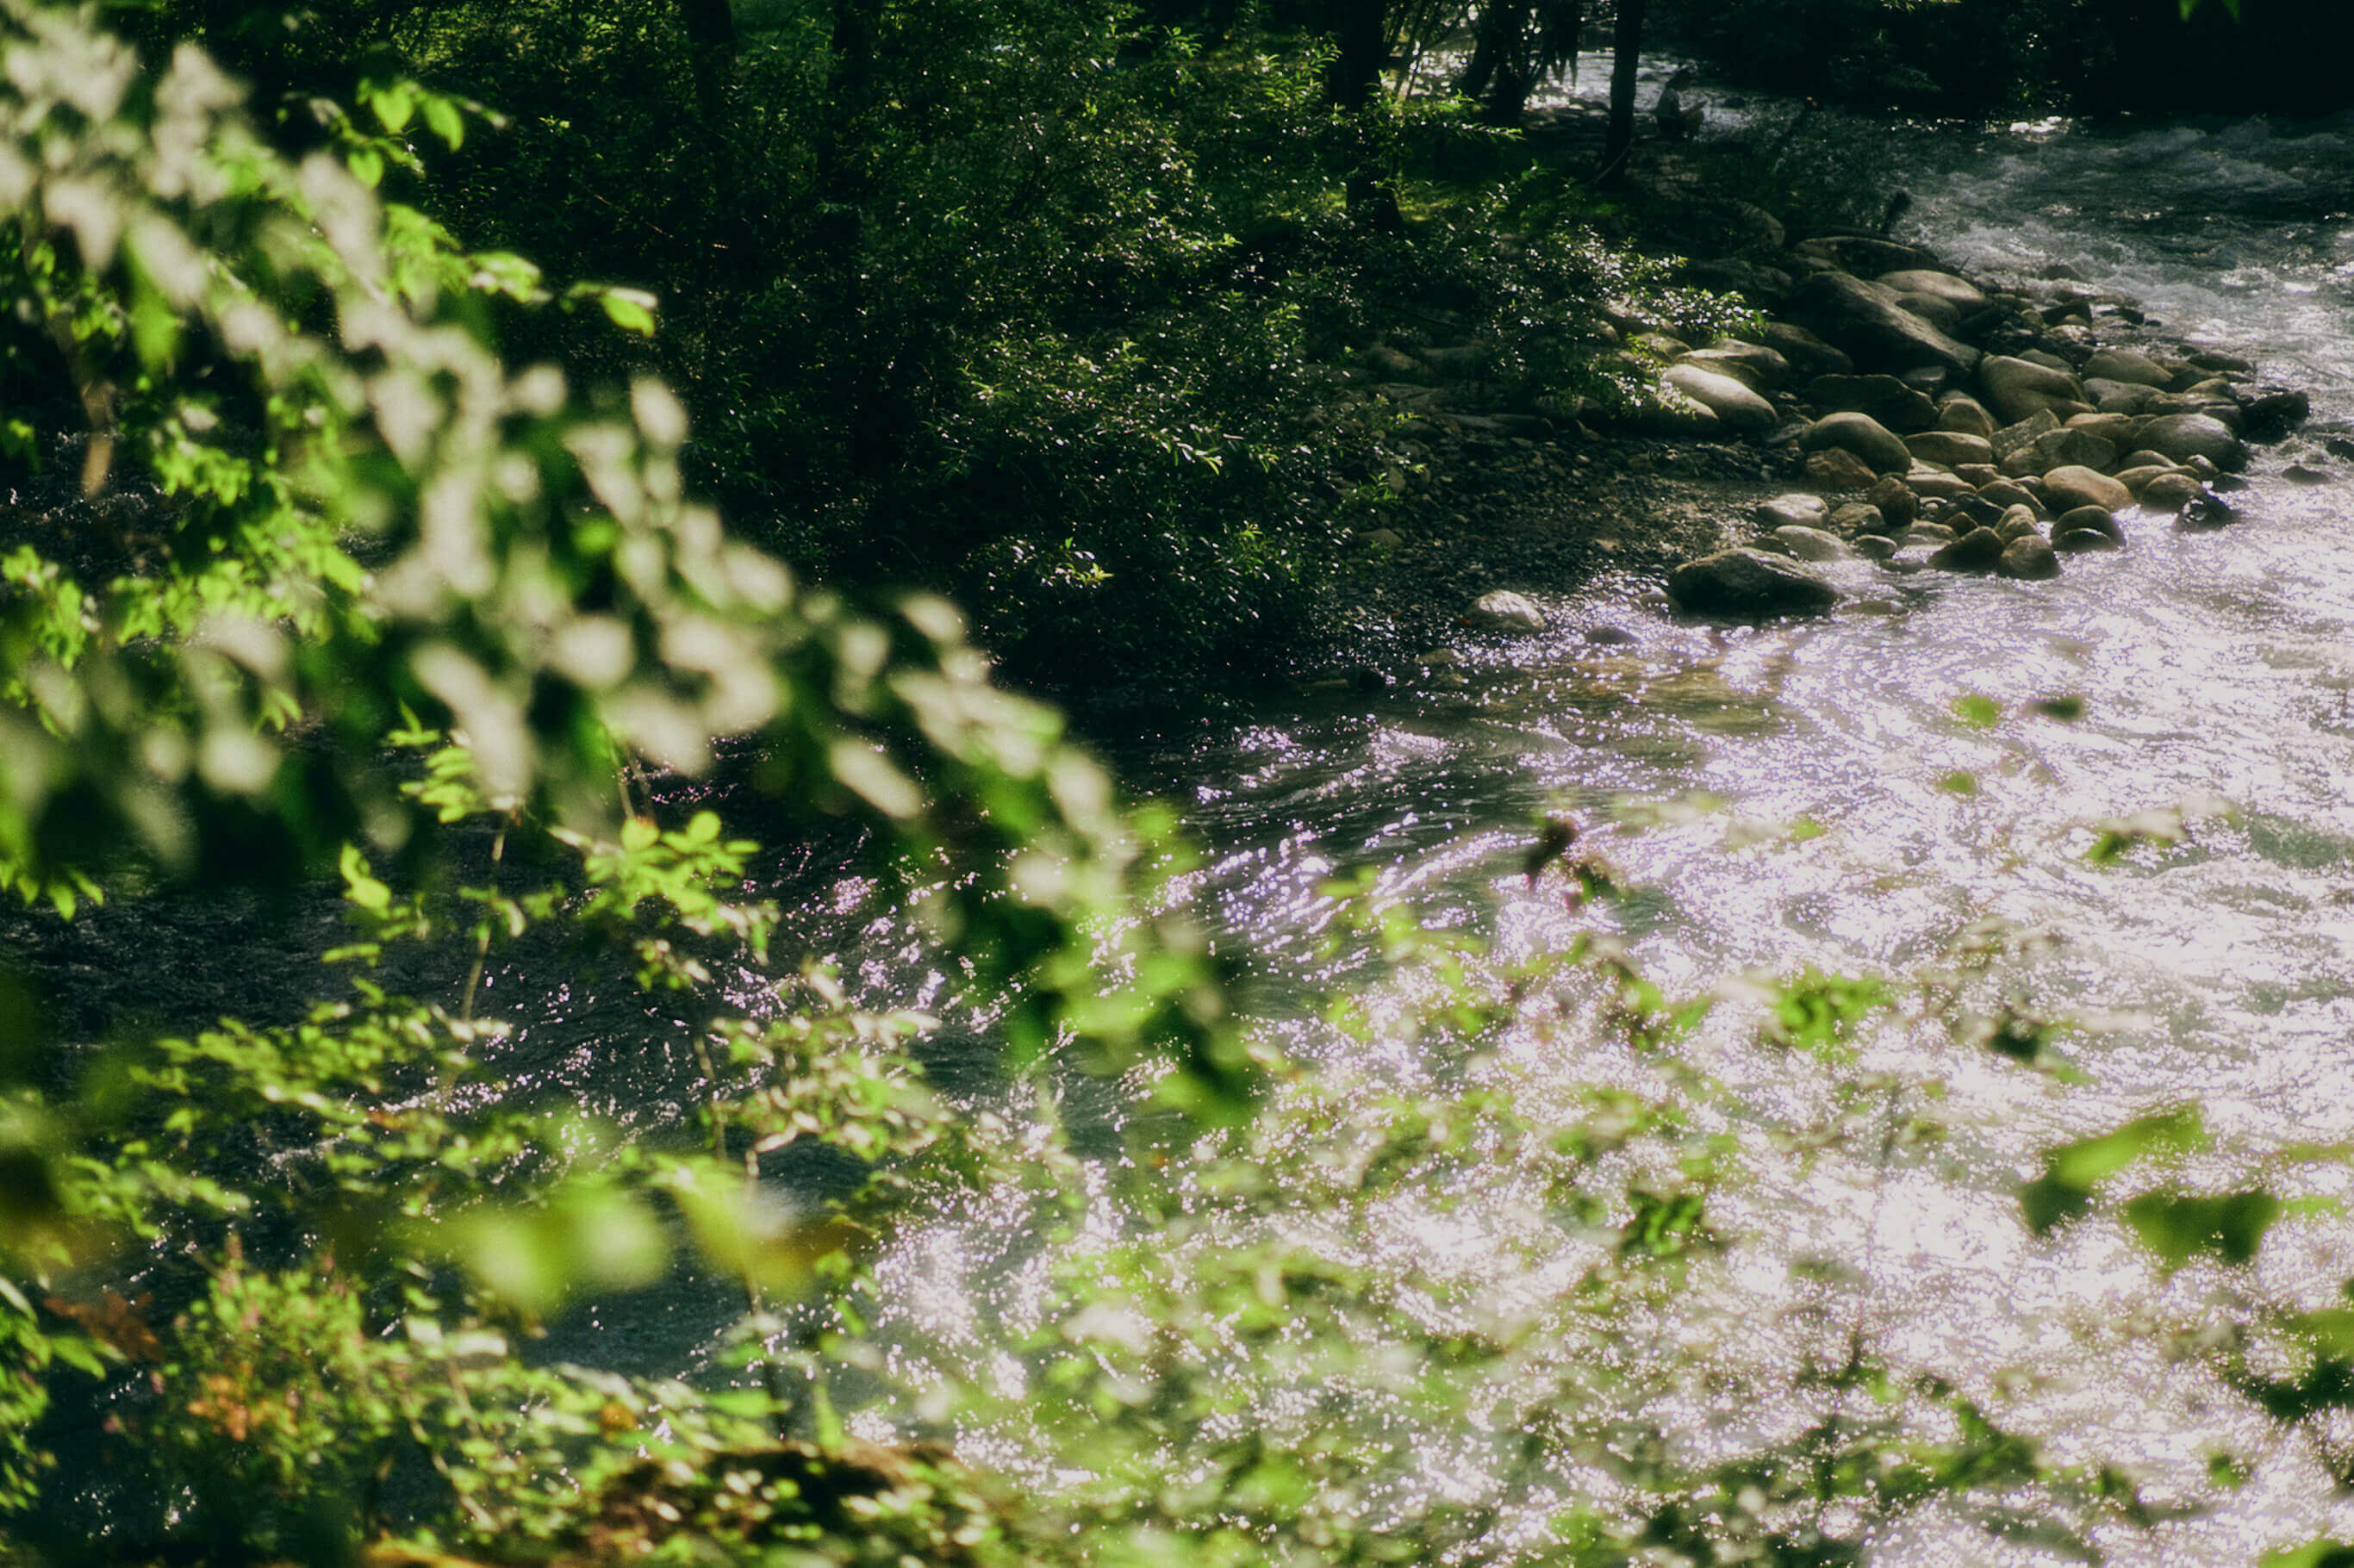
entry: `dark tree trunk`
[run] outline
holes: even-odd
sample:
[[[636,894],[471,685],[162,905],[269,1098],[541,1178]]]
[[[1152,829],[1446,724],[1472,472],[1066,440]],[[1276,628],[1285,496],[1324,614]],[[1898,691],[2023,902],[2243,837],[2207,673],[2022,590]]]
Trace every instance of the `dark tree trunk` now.
[[[1463,98],[1482,101],[1505,65],[1509,53],[1517,49],[1527,0],[1493,0],[1480,8],[1474,31],[1474,48],[1456,85]]]
[[[1337,49],[1328,75],[1328,93],[1335,107],[1351,111],[1363,109],[1374,97],[1387,54],[1386,7],[1383,0],[1326,0],[1327,31]]]
[[[1634,131],[1636,86],[1646,0],[1617,0],[1609,113],[1600,178],[1615,178],[1619,175],[1631,149]]]
[[[724,115],[726,93],[733,69],[737,36],[729,0],[678,0],[695,82],[699,107],[708,125],[716,125]]]

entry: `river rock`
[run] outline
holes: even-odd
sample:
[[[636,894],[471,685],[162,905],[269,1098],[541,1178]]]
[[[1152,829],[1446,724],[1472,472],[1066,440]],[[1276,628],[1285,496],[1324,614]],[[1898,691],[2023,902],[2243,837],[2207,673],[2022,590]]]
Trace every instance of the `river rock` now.
[[[1822,272],[1804,280],[1794,290],[1787,308],[1796,319],[1848,353],[1865,369],[1903,370],[1921,364],[1940,364],[1964,376],[1977,369],[1979,352],[1952,338],[1902,306],[1894,291],[1843,273]]]
[[[2079,466],[2060,466],[2043,475],[2044,489],[2051,504],[2062,513],[2081,505],[2098,505],[2114,513],[2134,504],[2132,493],[2120,482],[2091,468]]]
[[[1938,569],[1966,572],[1992,571],[1999,562],[2005,546],[2004,542],[1992,529],[1980,527],[1962,535],[1938,548],[1928,559],[1928,565]]]
[[[2158,389],[2143,384],[2130,384],[2087,377],[2085,384],[2086,392],[2099,412],[2137,415],[2150,411],[2163,396]]]
[[[1772,429],[1779,420],[1771,402],[1734,376],[1702,368],[1688,360],[1670,366],[1662,375],[1662,382],[1711,411],[1728,429],[1739,431],[1759,431]]]
[[[1974,397],[1963,393],[1953,393],[1941,399],[1938,408],[1937,429],[1990,440],[1998,427],[1988,410]]]
[[[2120,478],[2126,471],[2147,467],[2162,471],[2170,471],[2178,465],[2162,454],[2145,449],[2137,449],[2118,461]]]
[[[1999,516],[2001,511],[2015,505],[2025,505],[2034,510],[2040,503],[2039,499],[2023,486],[2009,480],[1999,480],[1980,487],[1976,493],[1977,496],[1994,509],[1994,514]]]
[[[1975,487],[1973,482],[1956,474],[1925,467],[1919,467],[1905,475],[1905,483],[1923,499],[1944,499],[1972,493]]]
[[[1893,557],[1899,547],[1897,538],[1887,535],[1866,534],[1858,536],[1850,546],[1858,556],[1877,562],[1883,562]]]
[[[1807,387],[1807,399],[1819,413],[1857,412],[1869,416],[1893,432],[1927,430],[1935,421],[1935,408],[1926,396],[1897,377],[1884,375],[1840,375],[1817,376]]]
[[[2096,506],[2079,506],[2069,510],[2055,520],[2052,531],[2055,539],[2067,533],[2086,530],[2105,534],[2122,539],[2122,531],[2109,510]]]
[[[1789,554],[1801,561],[1820,563],[1847,559],[1852,554],[1846,542],[1835,534],[1818,528],[1791,524],[1778,527],[1772,531],[1772,536],[1787,546]]]
[[[1829,513],[1829,504],[1819,496],[1803,493],[1790,493],[1770,498],[1758,503],[1752,514],[1761,528],[1769,531],[1786,525],[1819,526]]]
[[[1954,388],[1955,374],[1943,365],[1923,365],[1899,372],[1899,379],[1929,397],[1934,401]]]
[[[1832,449],[1847,451],[1877,471],[1903,471],[1911,466],[1911,453],[1900,439],[1870,416],[1853,411],[1829,414],[1810,426],[1800,438],[1802,449],[1812,451]]]
[[[2051,411],[2059,418],[2076,412],[2092,411],[2082,384],[2072,373],[2020,357],[1988,355],[1978,367],[1978,384],[1986,404],[1997,417],[2012,425],[2040,412]]]
[[[1670,576],[1667,593],[1680,608],[1696,613],[1733,617],[1757,617],[1819,613],[1836,606],[1841,595],[1830,584],[1792,562],[1754,548],[1734,548],[1686,563]]]
[[[1958,536],[1954,528],[1942,522],[1923,521],[1914,523],[1904,535],[1904,543],[1909,546],[1915,545],[1941,546],[1951,543]]]
[[[2144,353],[2129,348],[2103,349],[2092,355],[2079,369],[2087,385],[2095,378],[2114,382],[2141,385],[2163,390],[2171,388],[2176,375]]]
[[[1856,502],[1844,504],[1831,511],[1824,525],[1841,536],[1851,536],[1859,533],[1890,531],[1890,523],[1879,507],[1868,502]]]
[[[2200,530],[2219,528],[2238,521],[2237,511],[2211,490],[2203,490],[2183,507],[2176,520],[2178,527],[2186,530]]]
[[[1768,322],[1758,334],[1764,344],[1783,355],[1797,375],[1807,376],[1851,374],[1855,366],[1850,355],[1802,327],[1783,321]]]
[[[1966,312],[1981,309],[1990,302],[1988,295],[1975,284],[1951,272],[1932,269],[1908,269],[1881,275],[1875,280],[1878,283],[1899,292],[1935,296]]]
[[[2063,428],[2060,418],[2049,409],[2043,409],[2023,420],[1999,428],[1988,440],[1999,461],[2035,440]]]
[[[1881,513],[1892,529],[1900,529],[1916,519],[1920,511],[1920,499],[1907,481],[1892,474],[1882,477],[1874,483],[1865,500]]]
[[[1932,429],[1905,437],[1904,443],[1914,456],[1923,461],[1954,468],[1974,463],[1983,464],[1994,462],[1994,452],[1990,442],[1984,438],[1951,429]]]
[[[2246,402],[2243,408],[2243,425],[2240,433],[2247,440],[2262,442],[2284,440],[2292,429],[2304,423],[2311,414],[2309,395],[2300,389],[2267,388]]]
[[[1707,348],[1696,350],[1682,357],[1682,363],[1693,365],[1702,369],[1733,376],[1755,391],[1767,392],[1787,384],[1793,373],[1787,358],[1769,346],[1726,338]]]
[[[2052,549],[2059,554],[2073,554],[2118,550],[2124,546],[2121,538],[2099,531],[2080,529],[2056,533],[2052,542]]]
[[[1873,469],[1853,454],[1841,449],[1830,448],[1810,452],[1806,459],[1805,471],[1808,482],[1822,490],[1847,491],[1868,488],[1878,478]]]
[[[1993,526],[1999,537],[2008,544],[2020,537],[2039,534],[2038,522],[2034,510],[2025,505],[2015,505],[2006,509]]]
[[[2139,503],[2148,511],[2165,513],[2178,512],[2203,493],[2203,487],[2197,476],[2170,470],[2151,478],[2144,486],[2138,495]]]
[[[1507,590],[1495,590],[1481,596],[1463,616],[1464,621],[1478,630],[1511,633],[1542,632],[1546,628],[1546,618],[1535,604],[1522,594]]]
[[[1951,334],[1958,331],[1963,318],[1962,309],[1951,302],[1935,294],[1892,290],[1893,298],[1899,307],[1919,317],[1942,333]]]
[[[2202,456],[2221,469],[2234,470],[2245,464],[2246,451],[2239,438],[2222,422],[2208,413],[2183,413],[2153,418],[2143,428],[2138,438],[2143,446],[2178,462]]]
[[[2073,416],[2065,421],[2065,427],[2107,441],[2119,452],[2134,450],[2145,419],[2126,415],[2096,412]]]
[[[2117,448],[2112,443],[2071,428],[2045,433],[2004,457],[1998,466],[2006,476],[2018,477],[2041,474],[2061,467],[2082,467],[2103,471],[2115,462]]]
[[[2060,564],[2052,546],[2039,535],[2031,534],[2013,539],[2004,548],[1997,564],[1997,571],[2004,577],[2022,580],[2043,580],[2057,577],[2061,573]]]
[[[1851,273],[1872,277],[1898,270],[1941,270],[1940,260],[1927,250],[1879,238],[1858,235],[1827,235],[1809,238],[1791,248],[1794,255],[1819,259]]]

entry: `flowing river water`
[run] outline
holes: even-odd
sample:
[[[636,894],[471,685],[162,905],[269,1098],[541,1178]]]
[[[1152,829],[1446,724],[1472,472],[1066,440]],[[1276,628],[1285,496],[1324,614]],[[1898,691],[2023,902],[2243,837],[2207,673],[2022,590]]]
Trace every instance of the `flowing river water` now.
[[[1449,1076],[1414,1033],[1352,1044],[1306,1013],[1306,999],[1378,982],[1363,944],[1334,940],[1334,874],[1366,866],[1431,929],[1477,933],[1508,958],[1563,949],[1581,930],[1617,929],[1647,975],[1681,995],[1748,973],[1916,973],[1989,929],[2011,934],[1992,983],[2016,1009],[2075,1023],[2064,1042],[2084,1082],[2032,1073],[1937,1028],[1893,1027],[1864,1058],[1943,1128],[1937,1143],[1890,1158],[1875,1135],[1845,1152],[1789,1160],[1711,1212],[1744,1246],[1702,1343],[1681,1344],[1720,1390],[1659,1411],[1695,1456],[1774,1438],[1820,1416],[1801,1385],[1851,1331],[1891,1362],[1935,1372],[2062,1462],[2117,1463],[2137,1478],[2161,1520],[2092,1531],[2109,1562],[2234,1563],[2354,1524],[2321,1463],[2330,1444],[2274,1427],[2184,1347],[2244,1314],[2245,1298],[2325,1304],[2354,1269],[2354,1228],[2327,1211],[2278,1227],[2251,1281],[2204,1265],[2161,1276],[2112,1219],[2031,1235],[2015,1198],[2047,1148],[2163,1107],[2199,1106],[2216,1144],[2179,1172],[2190,1187],[2262,1177],[2287,1196],[2345,1197],[2344,1170],[2276,1152],[2354,1137],[2354,466],[2323,443],[2354,427],[2354,124],[2340,122],[1896,134],[1890,141],[1924,242],[1977,271],[2032,278],[2052,265],[2141,302],[2150,344],[2185,340],[2254,358],[2263,377],[2310,389],[2315,418],[2288,444],[2258,451],[2234,528],[2200,534],[2129,519],[2130,547],[2039,584],[1844,567],[1850,603],[1824,620],[1732,629],[1678,620],[1636,583],[1604,583],[1553,605],[1554,633],[1469,652],[1464,689],[1283,706],[1214,741],[1138,747],[1127,770],[1179,804],[1208,857],[1182,890],[1228,949],[1247,954],[1267,1027],[1368,1097]],[[1404,1274],[1441,1268],[1500,1300],[1562,1288],[1513,1229],[1534,1197],[1500,1168],[1464,1203],[1355,1240],[1355,1255]],[[973,1302],[1013,1299],[1022,1246],[979,1213],[929,1229],[887,1270],[908,1340],[983,1349]],[[2063,1538],[1937,1509],[1887,1526],[1871,1553],[1886,1563],[2053,1563],[2080,1553]],[[1521,857],[1542,812],[1566,810],[1596,827],[1587,843],[1637,895],[1611,913],[1565,906],[1559,881],[1524,879]],[[1728,1025],[1717,1069],[1762,1123],[1800,1128],[1826,1116],[1824,1090]],[[1479,1493],[1481,1447],[1433,1431],[1401,1492]],[[1562,1041],[1526,1038],[1502,1049],[1524,1082],[1592,1077]],[[2183,835],[2104,864],[2089,853],[2105,827],[2152,811]],[[1828,1323],[1809,1259],[1851,1266]],[[1019,1437],[967,1433],[974,1451],[1019,1466]],[[2236,1489],[2213,1483],[2215,1454],[2246,1472]]]
[[[2282,1224],[2249,1279],[2203,1263],[2162,1277],[2112,1218],[2031,1235],[2015,1197],[2048,1148],[2157,1109],[2196,1104],[2215,1140],[2179,1176],[2212,1188],[2257,1175],[2290,1197],[2347,1198],[2344,1168],[2278,1151],[2354,1139],[2354,464],[2323,444],[2354,430],[2354,122],[1888,135],[1924,242],[1976,270],[2032,276],[2055,264],[2141,302],[2150,335],[2234,351],[2314,396],[2313,422],[2286,446],[2259,450],[2235,527],[2195,535],[2129,517],[2130,547],[2036,584],[1840,567],[1850,603],[1821,620],[1733,629],[1676,620],[1643,583],[1606,581],[1551,605],[1553,633],[1467,650],[1463,687],[1273,705],[1233,734],[1130,747],[1123,770],[1178,806],[1205,856],[1177,887],[1226,951],[1245,955],[1263,1031],[1321,1069],[1341,1101],[1458,1082],[1433,1033],[1400,1026],[1353,1041],[1318,1020],[1315,999],[1353,990],[1403,1020],[1427,1002],[1339,922],[1334,876],[1363,869],[1432,931],[1476,936],[1507,960],[1564,950],[1583,932],[1611,931],[1668,993],[1700,995],[1746,974],[1916,974],[1997,930],[2009,944],[1978,987],[2019,1011],[2076,1023],[2062,1042],[2084,1082],[2036,1073],[1918,1019],[1873,1034],[1862,1055],[1886,1114],[1857,1115],[1832,1077],[1764,1048],[1734,1006],[1702,1036],[1758,1147],[1749,1181],[1711,1197],[1710,1228],[1732,1244],[1702,1303],[1628,1328],[1687,1375],[1655,1391],[1648,1415],[1695,1463],[1789,1439],[1824,1415],[1819,1368],[1851,1351],[1940,1378],[2061,1462],[2126,1467],[2159,1520],[2094,1522],[2090,1540],[2112,1563],[2232,1563],[2354,1526],[2314,1434],[2285,1432],[2223,1386],[2197,1346],[2263,1300],[2322,1304],[2354,1273],[2354,1226],[2323,1210]],[[905,1373],[946,1367],[1021,1403],[1030,1369],[1009,1346],[1052,1308],[1023,1196],[982,1197],[909,1233],[885,1263],[879,1336]],[[1334,1244],[1371,1274],[1451,1280],[1463,1312],[1535,1313],[1585,1271],[1524,1172],[1502,1164],[1444,1203],[1377,1216]],[[1879,1527],[1870,1559],[1884,1564],[2052,1563],[2084,1554],[2068,1536],[1954,1505],[1921,1510]],[[708,1297],[657,1293],[564,1327],[556,1351],[663,1372],[712,1365]],[[1376,1519],[1495,1491],[1496,1432],[1416,1431],[1364,1510]],[[590,1084],[632,1023],[581,986],[528,1006],[523,1043],[546,1081]],[[1573,907],[1558,872],[1532,883],[1522,857],[1545,811],[1570,811],[1631,897]],[[1522,1028],[1494,1049],[1500,1068],[1537,1101],[1596,1080],[1573,1033]],[[957,1432],[960,1450],[1048,1487],[1085,1483],[1085,1454],[1041,1452],[1016,1419]],[[921,946],[885,921],[866,959],[867,986],[893,1004],[928,1001]],[[2184,835],[2100,864],[2088,853],[2107,825],[2157,811]],[[1544,1541],[1547,1497],[1497,1509],[1490,1545]],[[1900,1149],[1882,1130],[1915,1116],[1939,1124],[1937,1139]],[[650,1075],[680,1068],[674,1044],[631,1054]],[[2246,1479],[2219,1488],[2210,1457],[2222,1453]],[[662,1082],[636,1086],[641,1107],[674,1097]],[[535,980],[493,969],[491,995]],[[1078,1119],[1117,1117],[1117,1089]]]

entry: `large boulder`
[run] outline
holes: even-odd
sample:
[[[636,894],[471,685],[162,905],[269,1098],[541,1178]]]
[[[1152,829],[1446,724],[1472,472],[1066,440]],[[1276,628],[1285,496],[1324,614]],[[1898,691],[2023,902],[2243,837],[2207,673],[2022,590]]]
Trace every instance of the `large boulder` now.
[[[1739,618],[1758,618],[1825,612],[1838,603],[1841,596],[1832,585],[1790,560],[1755,548],[1735,548],[1688,562],[1670,574],[1667,593],[1681,609],[1698,614]]]
[[[1989,303],[1988,297],[1978,286],[1956,275],[1941,270],[1915,268],[1886,273],[1874,280],[1880,284],[1899,292],[1933,296],[1946,301],[1966,313],[1982,309]]]
[[[1925,395],[1897,377],[1885,375],[1828,375],[1816,377],[1807,387],[1807,400],[1820,412],[1857,412],[1866,414],[1893,431],[1903,432],[1929,429],[1935,422],[1935,408]]]
[[[2059,418],[2093,410],[2082,382],[2072,373],[2022,358],[1990,354],[1978,367],[1978,382],[1985,402],[1994,414],[2008,424],[2021,421],[2041,411],[2051,411]]]
[[[2182,413],[2156,417],[2144,425],[2137,439],[2142,446],[2179,463],[2201,456],[2223,469],[2235,471],[2246,462],[2246,450],[2237,436],[2219,419],[2205,413]]]
[[[1732,376],[1757,392],[1768,392],[1785,385],[1791,377],[1791,367],[1787,358],[1775,349],[1760,344],[1728,339],[1707,348],[1693,350],[1680,361],[1715,373]]]
[[[1808,427],[1800,439],[1801,449],[1811,451],[1831,449],[1847,451],[1878,472],[1903,472],[1912,466],[1912,455],[1902,440],[1869,416],[1852,411],[1829,415]]]
[[[2062,514],[2081,506],[2099,506],[2115,514],[2134,504],[2134,495],[2121,482],[2088,467],[2062,466],[2045,473],[2042,484],[2052,508]]]
[[[1855,367],[1851,356],[1802,327],[1787,322],[1774,321],[1766,323],[1759,334],[1763,345],[1774,349],[1787,360],[1796,374],[1808,376],[1851,373]]]
[[[1852,356],[1862,368],[1901,371],[1923,365],[1939,365],[1964,377],[1977,370],[1979,352],[1963,344],[1903,307],[1895,291],[1843,273],[1823,272],[1807,278],[1793,290],[1788,307],[1791,316]]]
[[[1914,456],[1923,461],[1953,468],[1967,464],[1992,464],[1995,459],[1991,442],[1980,437],[1949,429],[1922,431],[1904,439],[1904,443]]]
[[[1663,384],[1711,411],[1725,428],[1738,431],[1761,431],[1770,429],[1780,420],[1771,403],[1737,377],[1686,362],[1671,365],[1660,376]]]
[[[1901,307],[1927,322],[1940,331],[1951,334],[1959,329],[1963,317],[1963,310],[1952,302],[1935,294],[1892,291],[1894,299]]]
[[[1822,260],[1848,272],[1873,276],[1902,270],[1938,270],[1941,260],[1927,250],[1875,237],[1850,234],[1813,237],[1792,247],[1793,254]]]

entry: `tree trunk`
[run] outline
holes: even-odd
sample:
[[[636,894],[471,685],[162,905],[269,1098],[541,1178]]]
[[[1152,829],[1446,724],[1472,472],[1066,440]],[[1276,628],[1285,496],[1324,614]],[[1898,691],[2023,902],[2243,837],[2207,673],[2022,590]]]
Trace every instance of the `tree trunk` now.
[[[1386,6],[1383,0],[1326,0],[1327,31],[1335,45],[1336,54],[1329,69],[1328,93],[1334,106],[1347,111],[1360,111],[1373,100],[1387,55]]]
[[[1634,131],[1637,77],[1646,0],[1617,0],[1614,37],[1614,56],[1609,112],[1604,155],[1597,179],[1612,179],[1619,175],[1631,149]]]
[[[737,36],[729,0],[679,0],[679,7],[695,80],[698,104],[707,126],[716,126],[724,115],[726,93],[733,68]]]

